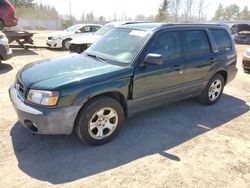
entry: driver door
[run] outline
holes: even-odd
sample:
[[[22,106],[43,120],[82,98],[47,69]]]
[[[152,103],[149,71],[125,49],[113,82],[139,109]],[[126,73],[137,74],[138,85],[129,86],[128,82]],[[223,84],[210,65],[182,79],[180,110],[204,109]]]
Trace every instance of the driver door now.
[[[182,53],[182,44],[181,35],[179,31],[165,31],[156,35],[146,51],[145,56],[150,53],[158,54],[162,55],[164,60],[163,64],[159,65],[151,65],[137,66],[135,72],[134,76],[133,99],[134,102],[140,104],[140,103],[149,102],[151,106],[155,101],[162,102],[162,99],[166,98],[177,97],[182,95],[182,86],[184,82],[185,66],[184,59]],[[165,98],[159,98],[163,96]]]

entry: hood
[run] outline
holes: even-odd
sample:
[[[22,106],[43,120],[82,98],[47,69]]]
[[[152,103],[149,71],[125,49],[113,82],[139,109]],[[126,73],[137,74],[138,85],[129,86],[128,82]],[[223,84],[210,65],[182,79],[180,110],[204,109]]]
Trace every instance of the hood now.
[[[53,90],[58,87],[66,85],[70,83],[78,82],[86,79],[96,77],[113,72],[127,68],[121,66],[113,65],[103,62],[87,56],[83,54],[71,54],[64,57],[50,59],[36,62],[25,66],[20,70],[18,74],[18,78],[22,81],[26,88],[41,89]]]
[[[233,25],[231,28],[231,30],[232,34],[238,33],[244,31],[250,32],[250,25],[248,24],[235,24],[237,25]]]
[[[72,34],[71,32],[63,31],[57,31],[59,32],[54,32],[48,35],[48,37],[52,37],[55,38],[66,36]]]
[[[96,41],[102,36],[100,35],[92,34],[94,35],[87,35],[79,37],[76,38],[70,41],[71,44],[92,44]]]

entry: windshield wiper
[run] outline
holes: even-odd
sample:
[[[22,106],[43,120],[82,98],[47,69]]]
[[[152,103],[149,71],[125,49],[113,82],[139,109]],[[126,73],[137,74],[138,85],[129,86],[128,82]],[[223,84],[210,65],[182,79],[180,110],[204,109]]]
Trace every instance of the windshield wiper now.
[[[106,62],[106,59],[98,56],[94,54],[92,54],[85,52],[85,53],[87,56],[92,57],[99,60],[99,61]]]

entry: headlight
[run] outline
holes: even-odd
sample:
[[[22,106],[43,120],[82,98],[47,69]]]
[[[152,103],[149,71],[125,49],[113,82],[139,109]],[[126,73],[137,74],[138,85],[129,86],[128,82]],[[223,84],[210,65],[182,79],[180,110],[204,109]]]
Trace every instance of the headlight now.
[[[27,99],[30,102],[41,105],[48,106],[53,106],[57,104],[59,97],[59,92],[55,91],[49,91],[37,90],[33,90],[31,89],[28,94]]]

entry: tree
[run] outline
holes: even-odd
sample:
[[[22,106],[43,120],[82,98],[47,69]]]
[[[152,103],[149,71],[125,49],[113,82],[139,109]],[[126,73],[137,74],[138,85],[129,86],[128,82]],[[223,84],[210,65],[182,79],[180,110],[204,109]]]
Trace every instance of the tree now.
[[[222,19],[224,15],[224,8],[222,4],[223,3],[220,3],[218,8],[217,9],[213,18],[213,20],[217,21],[222,20]]]
[[[231,5],[227,6],[229,7],[226,7],[224,12],[223,17],[225,20],[237,19],[239,18],[240,8],[238,5],[234,4]]]
[[[181,7],[181,0],[171,0],[170,4],[170,8],[172,11],[174,15],[175,21],[176,23],[178,21],[178,17],[179,11]]]
[[[147,19],[146,18],[144,15],[140,14],[136,16],[135,19],[135,20],[139,21],[143,21]]]
[[[94,15],[92,11],[91,12],[86,14],[86,20],[89,21],[94,21]]]
[[[105,21],[105,17],[103,16],[101,16],[97,19],[102,22]]]
[[[191,21],[192,13],[193,4],[193,0],[186,0],[185,5],[185,17],[187,18],[185,18],[187,22]]]
[[[248,10],[248,6],[245,6],[240,13],[240,19],[243,20],[250,20],[250,11]]]
[[[84,22],[85,20],[85,15],[83,11],[81,18],[81,21]]]
[[[163,1],[158,10],[158,15],[156,17],[156,21],[160,21],[160,22],[164,21],[168,21],[167,20],[169,16],[169,0],[163,0]]]
[[[204,17],[204,13],[203,13],[205,6],[205,0],[199,0],[198,7],[198,19],[199,21],[203,20]]]
[[[34,0],[9,0],[12,5],[16,8],[21,7],[32,7],[34,4]]]

